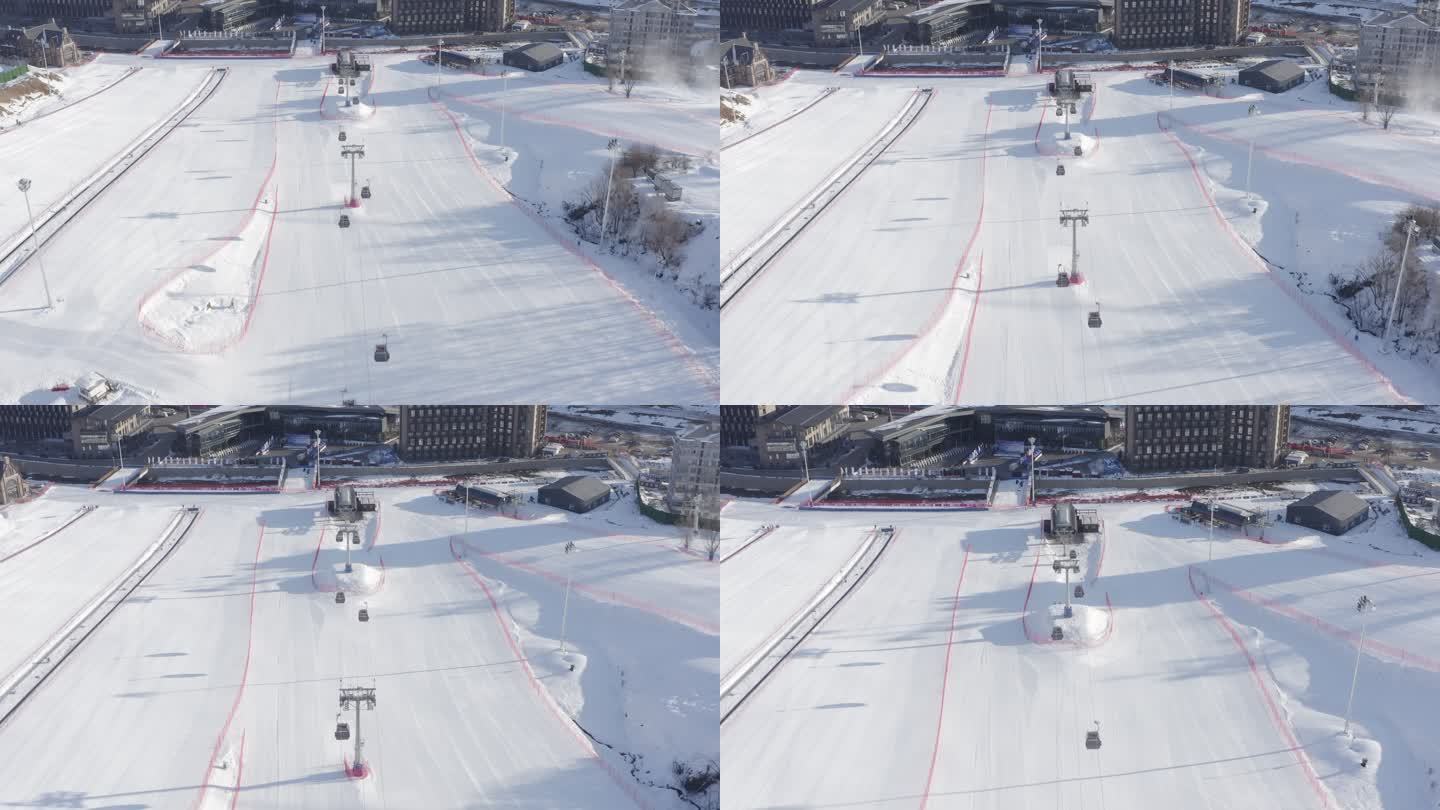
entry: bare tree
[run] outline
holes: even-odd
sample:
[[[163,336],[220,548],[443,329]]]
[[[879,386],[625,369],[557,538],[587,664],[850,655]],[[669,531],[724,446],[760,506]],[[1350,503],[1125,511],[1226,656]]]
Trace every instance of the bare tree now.
[[[1390,124],[1399,107],[1391,101],[1385,101],[1380,104],[1378,108],[1379,119],[1382,124],[1382,128],[1388,130]]]
[[[625,84],[624,94],[626,98],[629,98],[632,94],[636,86],[636,82],[632,79]]]
[[[706,553],[708,561],[715,561],[718,557],[721,541],[718,533],[710,535],[706,537]]]

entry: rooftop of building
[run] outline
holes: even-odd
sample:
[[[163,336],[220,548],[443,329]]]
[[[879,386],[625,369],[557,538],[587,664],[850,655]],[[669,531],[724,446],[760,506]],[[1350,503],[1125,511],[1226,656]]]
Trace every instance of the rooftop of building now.
[[[795,406],[775,417],[772,422],[793,427],[806,428],[819,424],[837,413],[844,406]]]
[[[1332,518],[1342,521],[1351,519],[1358,514],[1368,511],[1368,503],[1349,491],[1339,490],[1318,490],[1289,505],[1293,507],[1312,507]]]
[[[550,492],[563,491],[573,497],[583,500],[587,500],[609,492],[609,486],[595,476],[575,475],[565,477],[540,487],[539,491]]]
[[[1258,73],[1273,81],[1280,82],[1292,81],[1305,75],[1304,69],[1294,62],[1282,59],[1271,59],[1241,70],[1241,76]]]

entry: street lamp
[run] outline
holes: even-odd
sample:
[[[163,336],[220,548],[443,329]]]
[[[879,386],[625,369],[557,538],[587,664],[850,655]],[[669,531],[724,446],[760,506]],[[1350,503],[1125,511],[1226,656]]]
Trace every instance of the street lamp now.
[[[1397,272],[1396,284],[1383,335],[1381,348],[1383,352],[1389,341],[1390,333],[1398,303],[1400,292],[1403,282],[1405,267],[1408,260],[1408,253],[1412,236],[1420,230],[1414,219],[1409,219],[1405,225],[1405,241],[1401,259]]]
[[[53,304],[47,276],[43,263],[40,257],[40,248],[34,222],[33,213],[28,195],[32,182],[27,178],[23,178],[18,181],[17,186],[24,196],[30,225],[34,253],[41,275],[46,297],[46,310],[51,309]]]
[[[607,144],[607,150],[611,155],[611,162],[604,203],[602,210],[602,219],[600,237],[600,247],[604,247],[606,231],[608,226],[608,207],[611,195],[611,189],[613,185],[613,176],[615,165],[615,151],[619,143],[618,139],[612,137]]]
[[[1248,146],[1246,183],[1245,187],[1247,199],[1250,195],[1251,189],[1251,175],[1253,163],[1254,139],[1254,133],[1252,129]],[[1258,105],[1253,104],[1248,107],[1247,116],[1256,116],[1260,114]]]
[[[1376,609],[1376,604],[1365,595],[1362,595],[1356,604],[1356,611],[1361,615],[1362,629],[1360,643],[1357,647],[1351,686],[1345,715],[1344,732],[1348,737],[1351,733],[1350,728],[1351,714],[1358,676],[1360,657],[1363,651],[1365,643],[1367,623],[1367,615]]]
[[[437,40],[436,71],[436,85],[437,97],[439,93],[441,77],[441,71],[443,60],[443,39]]]
[[[565,651],[565,642],[566,626],[568,614],[568,603],[570,591],[573,567],[570,562],[569,555],[578,550],[578,546],[572,540],[564,546],[567,563],[566,589],[563,603],[562,612],[561,640],[560,651],[563,655]]]

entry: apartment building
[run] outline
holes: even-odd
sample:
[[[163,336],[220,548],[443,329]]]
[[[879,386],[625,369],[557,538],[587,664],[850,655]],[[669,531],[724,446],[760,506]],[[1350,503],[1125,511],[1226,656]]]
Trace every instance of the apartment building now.
[[[1166,405],[1162,406],[1127,406],[1125,414],[1125,466],[1133,472],[1162,472],[1241,467],[1266,468],[1278,465],[1288,450],[1290,406],[1212,406]]]
[[[396,452],[406,461],[452,461],[503,456],[530,458],[538,451],[544,439],[548,408],[544,405],[467,406],[401,406],[399,412],[399,444]]]

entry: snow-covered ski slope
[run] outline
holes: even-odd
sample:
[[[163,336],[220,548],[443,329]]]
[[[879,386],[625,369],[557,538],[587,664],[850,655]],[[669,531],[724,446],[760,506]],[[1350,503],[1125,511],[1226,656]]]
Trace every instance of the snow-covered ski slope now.
[[[789,526],[791,537],[821,535],[845,545],[878,521],[897,526],[897,536],[866,578],[738,708],[722,726],[722,751],[730,774],[725,805],[740,808],[852,806],[907,808],[1142,808],[1281,807],[1289,809],[1430,807],[1440,800],[1430,774],[1440,760],[1428,695],[1440,685],[1439,556],[1402,536],[1392,513],[1336,539],[1284,524],[1266,529],[1263,542],[1217,531],[1210,564],[1204,530],[1172,520],[1161,504],[1101,505],[1106,537],[1079,552],[1085,591],[1076,609],[1093,617],[1087,632],[1052,643],[1047,613],[1065,587],[1038,532],[1043,508],[976,513],[796,512],[748,500],[731,506],[726,515]],[[1354,709],[1354,742],[1340,735],[1360,625],[1354,603],[1364,593],[1375,601]],[[744,552],[758,568],[770,559],[769,590],[782,595],[809,560],[796,562],[768,538]],[[1090,751],[1083,743],[1098,720],[1103,747]],[[782,602],[768,616],[773,629],[787,619]],[[1245,502],[1278,511],[1283,500]],[[751,597],[763,600],[762,582],[753,581]]]
[[[57,486],[35,505],[62,516],[83,504],[98,504],[96,512],[13,562],[33,558],[30,585],[65,597],[47,608],[0,602],[8,618],[59,616],[72,591],[99,589],[113,557],[137,555],[181,505],[198,504],[201,515],[173,554],[0,727],[0,803],[40,807],[268,808],[685,807],[672,792],[632,779],[630,755],[643,781],[669,784],[672,758],[692,763],[718,759],[718,637],[667,613],[718,626],[718,567],[682,553],[674,530],[647,522],[627,500],[581,517],[541,507],[519,520],[476,509],[466,525],[459,507],[440,502],[428,488],[382,488],[378,516],[367,519],[352,554],[357,571],[345,604],[334,603],[334,583],[345,583],[344,553],[324,506],[327,490],[268,495],[123,494]],[[369,775],[357,780],[344,773],[354,743],[335,741],[337,707],[340,686],[374,686],[378,705],[361,716]],[[47,630],[6,621],[0,628],[0,649],[10,649]],[[559,645],[566,561],[575,567],[563,655]],[[81,549],[86,560],[41,557],[46,546]],[[368,624],[356,620],[361,606],[370,611]],[[12,529],[32,533],[34,521]]]
[[[584,368],[586,402],[643,392],[660,401],[705,401],[718,393],[718,328],[713,311],[700,310],[627,259],[591,254],[559,220],[552,201],[543,216],[501,187],[514,174],[525,191],[545,165],[552,193],[567,196],[605,169],[607,139],[653,137],[701,156],[718,147],[718,136],[684,104],[609,96],[603,84],[512,78],[505,93],[500,76],[447,75],[437,102],[434,72],[411,54],[376,55],[364,113],[352,114],[322,58],[222,62],[227,74],[214,94],[45,246],[41,258],[58,305],[47,312],[39,264],[29,260],[0,289],[0,363],[7,369],[0,394],[15,401],[94,370],[156,400],[182,400],[201,390],[212,399],[422,401],[577,400],[576,369]],[[205,61],[106,56],[102,60],[142,64],[141,71],[88,100],[0,135],[0,165],[33,178],[36,216],[175,110],[212,70]],[[339,153],[341,128],[367,151],[356,173],[375,193],[348,210],[349,166]],[[17,194],[0,208],[0,236],[25,235],[24,201]],[[500,149],[498,101],[504,91],[510,161]],[[376,364],[370,354],[386,338],[393,360]],[[351,228],[337,227],[341,213],[350,215]],[[564,361],[537,362],[536,351]]]
[[[1440,374],[1414,359],[1381,354],[1373,337],[1355,336],[1338,308],[1322,294],[1329,272],[1347,270],[1379,245],[1375,235],[1404,204],[1434,201],[1440,172],[1428,158],[1440,141],[1380,131],[1354,114],[1261,92],[1217,98],[1177,92],[1172,114],[1166,94],[1137,71],[1095,72],[1096,91],[1073,118],[1077,137],[1066,143],[1042,75],[955,79],[853,78],[802,71],[777,88],[750,125],[774,128],[724,148],[725,222],[803,199],[876,135],[919,82],[936,90],[921,116],[727,304],[722,314],[725,401],[783,398],[791,401],[1386,402],[1440,398]],[[1061,208],[1089,208],[1090,222],[1078,235],[1082,285],[1056,288],[1057,269],[1070,267],[1071,230],[1058,224]],[[726,227],[721,258],[742,255],[760,229]],[[1256,140],[1253,205],[1244,201],[1246,151],[1252,135]],[[791,118],[784,115],[839,82],[842,89]],[[1056,156],[1079,141],[1091,147],[1085,157]],[[1098,304],[1104,326],[1089,329],[1086,317]],[[807,152],[774,145],[809,144]]]

